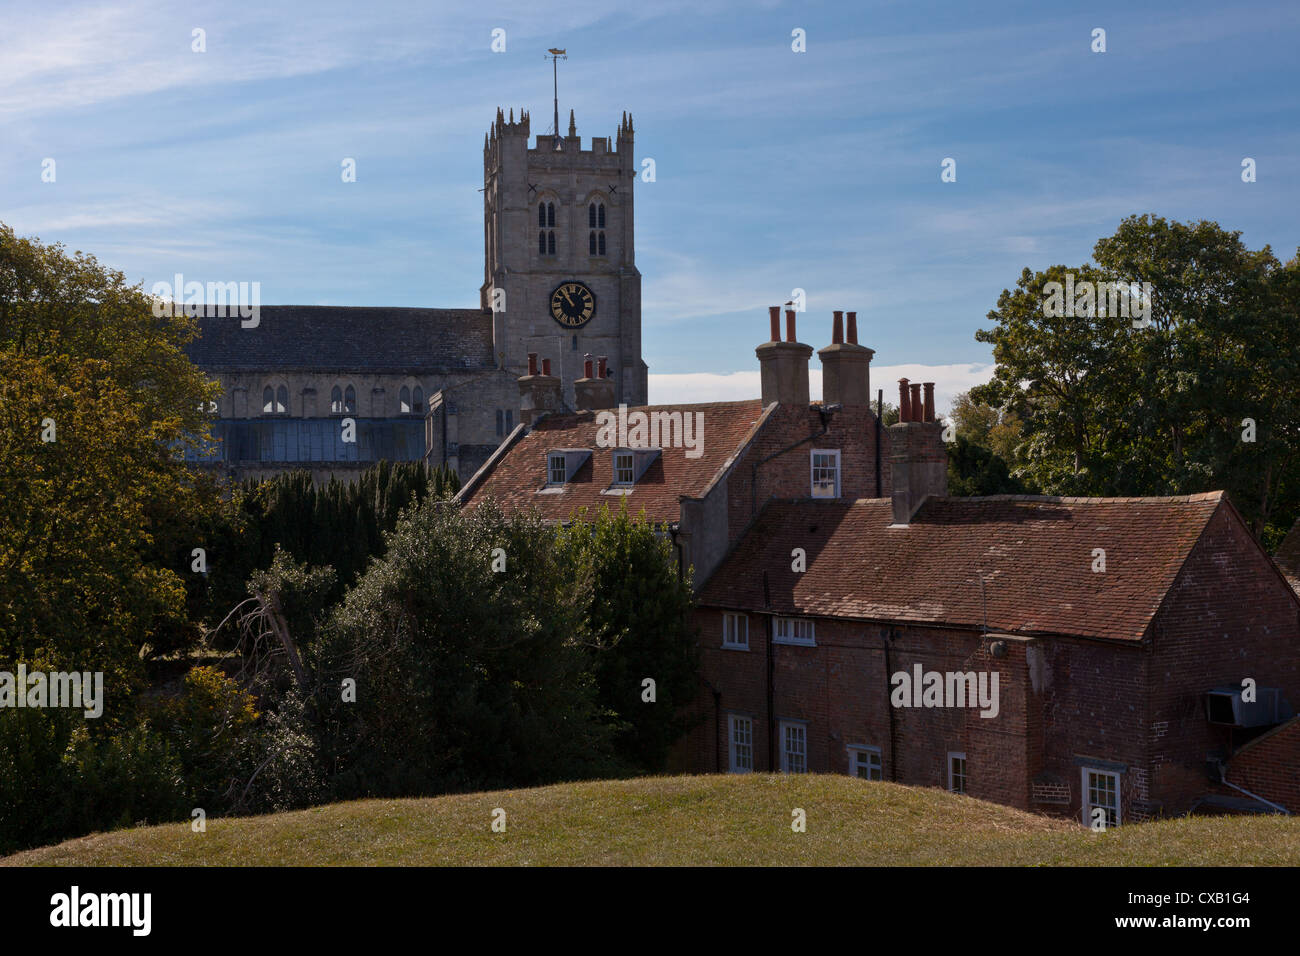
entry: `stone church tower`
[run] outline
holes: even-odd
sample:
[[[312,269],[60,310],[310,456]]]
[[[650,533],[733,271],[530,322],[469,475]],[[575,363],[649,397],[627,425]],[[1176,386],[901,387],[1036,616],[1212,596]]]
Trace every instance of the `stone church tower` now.
[[[186,347],[191,360],[223,386],[212,423],[213,453],[193,459],[239,480],[306,468],[317,481],[353,477],[379,461],[423,461],[450,467],[468,481],[534,408],[523,408],[519,381],[533,352],[552,370],[545,387],[561,390],[554,407],[576,407],[574,381],[584,378],[585,355],[606,356],[616,402],[647,404],[647,367],[641,356],[641,277],[635,265],[633,234],[633,129],[625,114],[615,138],[597,137],[583,150],[571,113],[568,136],[541,134],[530,147],[528,114],[506,118],[499,109],[484,146],[485,271],[478,309],[262,305],[258,321],[249,326],[224,307],[203,310],[199,336]]]
[[[636,176],[631,116],[624,114],[615,138],[595,137],[584,150],[571,110],[567,136],[539,133],[531,145],[529,113],[521,111],[518,121],[499,110],[484,144],[485,271],[480,306],[492,312],[492,339],[496,364],[515,375],[525,373],[528,352],[551,360],[553,374],[562,380],[565,404],[574,407],[574,380],[583,377],[583,354],[606,355],[616,382],[616,400],[635,406],[647,403],[647,367],[641,356],[641,276],[635,265],[633,191]]]

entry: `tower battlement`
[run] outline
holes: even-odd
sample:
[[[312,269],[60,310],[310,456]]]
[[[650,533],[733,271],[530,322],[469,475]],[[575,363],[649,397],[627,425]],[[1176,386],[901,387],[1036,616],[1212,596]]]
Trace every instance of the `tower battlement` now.
[[[582,376],[582,357],[586,352],[611,356],[610,373],[617,385],[617,398],[629,404],[645,404],[648,374],[641,353],[640,275],[635,266],[633,122],[625,111],[613,136],[590,137],[585,149],[571,109],[567,131],[532,133],[528,111],[498,111],[485,140],[483,193],[485,224],[484,282],[480,289],[480,308],[492,310],[493,352],[501,368],[520,370],[528,353],[551,357],[567,403],[575,401],[574,383]]]

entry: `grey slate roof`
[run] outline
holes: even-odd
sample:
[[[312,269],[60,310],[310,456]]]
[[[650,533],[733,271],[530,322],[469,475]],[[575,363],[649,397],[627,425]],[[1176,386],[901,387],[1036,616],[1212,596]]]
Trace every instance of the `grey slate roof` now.
[[[436,309],[283,305],[261,306],[258,326],[244,329],[237,314],[198,317],[201,335],[186,348],[191,361],[205,370],[332,370],[428,372],[493,366],[490,311],[474,309]]]

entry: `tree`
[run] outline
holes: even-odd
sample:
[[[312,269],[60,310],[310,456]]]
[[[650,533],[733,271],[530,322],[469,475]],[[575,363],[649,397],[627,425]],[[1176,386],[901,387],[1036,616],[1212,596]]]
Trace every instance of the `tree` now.
[[[220,507],[215,483],[185,465],[183,450],[197,447],[208,436],[202,405],[216,397],[216,388],[188,360],[182,348],[196,330],[190,318],[153,315],[152,300],[92,257],[19,237],[0,223],[0,595],[0,658],[11,661],[41,657],[57,668],[106,671],[110,724],[121,711],[111,705],[141,681],[141,656],[193,642],[199,634],[186,615],[187,589],[198,584],[189,567],[191,548],[203,546],[187,530]]]
[[[955,428],[955,439],[949,449],[949,493],[962,496],[1009,494],[1024,494],[1029,490],[1024,481],[1011,473],[1011,462],[1015,460],[1016,449],[1020,441],[1020,423],[1014,414],[974,401],[968,392],[962,392],[955,397],[950,417]]]
[[[992,343],[997,364],[993,381],[972,390],[971,398],[1017,417],[1022,433],[1014,454],[1013,473],[1048,493],[1090,495],[1172,495],[1226,489],[1257,533],[1288,524],[1298,504],[1287,478],[1300,466],[1300,413],[1296,382],[1300,374],[1300,288],[1295,261],[1282,268],[1269,249],[1248,250],[1239,237],[1211,222],[1178,223],[1151,216],[1132,216],[1094,247],[1096,265],[1023,272],[1015,291],[1004,290],[989,318],[994,327],[977,332],[977,340]],[[1150,314],[1101,314],[1097,306],[1074,315],[1047,315],[1048,282],[1068,283],[1079,289],[1086,283],[1110,283],[1121,290],[1144,290],[1132,303]]]
[[[306,657],[319,689],[316,700],[336,796],[417,794],[531,784],[596,775],[609,767],[608,729],[597,719],[596,689],[584,650],[590,643],[591,577],[566,565],[552,531],[535,516],[504,517],[490,502],[469,513],[430,498],[407,514],[388,538],[384,556],[372,563],[332,616]],[[345,699],[343,681],[355,681],[355,700]]]
[[[685,709],[698,692],[698,662],[690,612],[694,604],[688,575],[679,576],[670,539],[641,515],[628,515],[625,501],[617,513],[606,507],[593,515],[584,509],[561,531],[559,546],[564,562],[579,573],[589,574],[594,584],[590,624],[593,639],[590,648],[599,704],[615,729],[614,747],[619,757],[636,768],[652,772],[664,769],[670,748],[686,729]],[[647,700],[647,679],[653,681],[654,700]]]

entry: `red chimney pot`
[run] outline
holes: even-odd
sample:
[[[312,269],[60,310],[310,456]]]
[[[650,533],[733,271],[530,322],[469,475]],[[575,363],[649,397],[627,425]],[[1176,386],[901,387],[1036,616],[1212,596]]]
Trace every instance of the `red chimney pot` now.
[[[900,400],[899,409],[900,415],[899,422],[906,422],[911,421],[911,406],[909,386],[909,380],[906,378],[900,378],[899,383]]]
[[[551,362],[549,358],[542,358],[542,374],[546,376],[551,376]]]
[[[935,413],[934,394],[935,382],[923,383],[924,395],[924,405],[925,421],[930,422],[935,422]]]
[[[832,344],[842,344],[844,340],[843,335],[843,313],[840,309],[833,312],[833,321]]]
[[[602,379],[607,378],[607,356],[601,355],[598,359],[598,377]]]
[[[591,353],[584,353],[584,377],[588,379],[592,378],[593,372],[593,359]]]
[[[770,341],[780,341],[780,306],[769,307],[770,319]]]
[[[847,314],[847,333],[848,341],[852,344],[858,344],[858,337],[856,311],[849,311]]]
[[[528,360],[528,376],[536,375],[538,371],[537,360],[538,357],[536,352],[531,352],[527,354]]]
[[[787,309],[785,313],[786,321],[786,341],[792,343],[797,342],[796,333],[796,321],[795,317],[796,313],[793,309]]]
[[[911,394],[911,410],[912,416],[910,420],[918,422],[923,421],[923,407],[921,395],[921,383],[910,383],[909,387]]]

